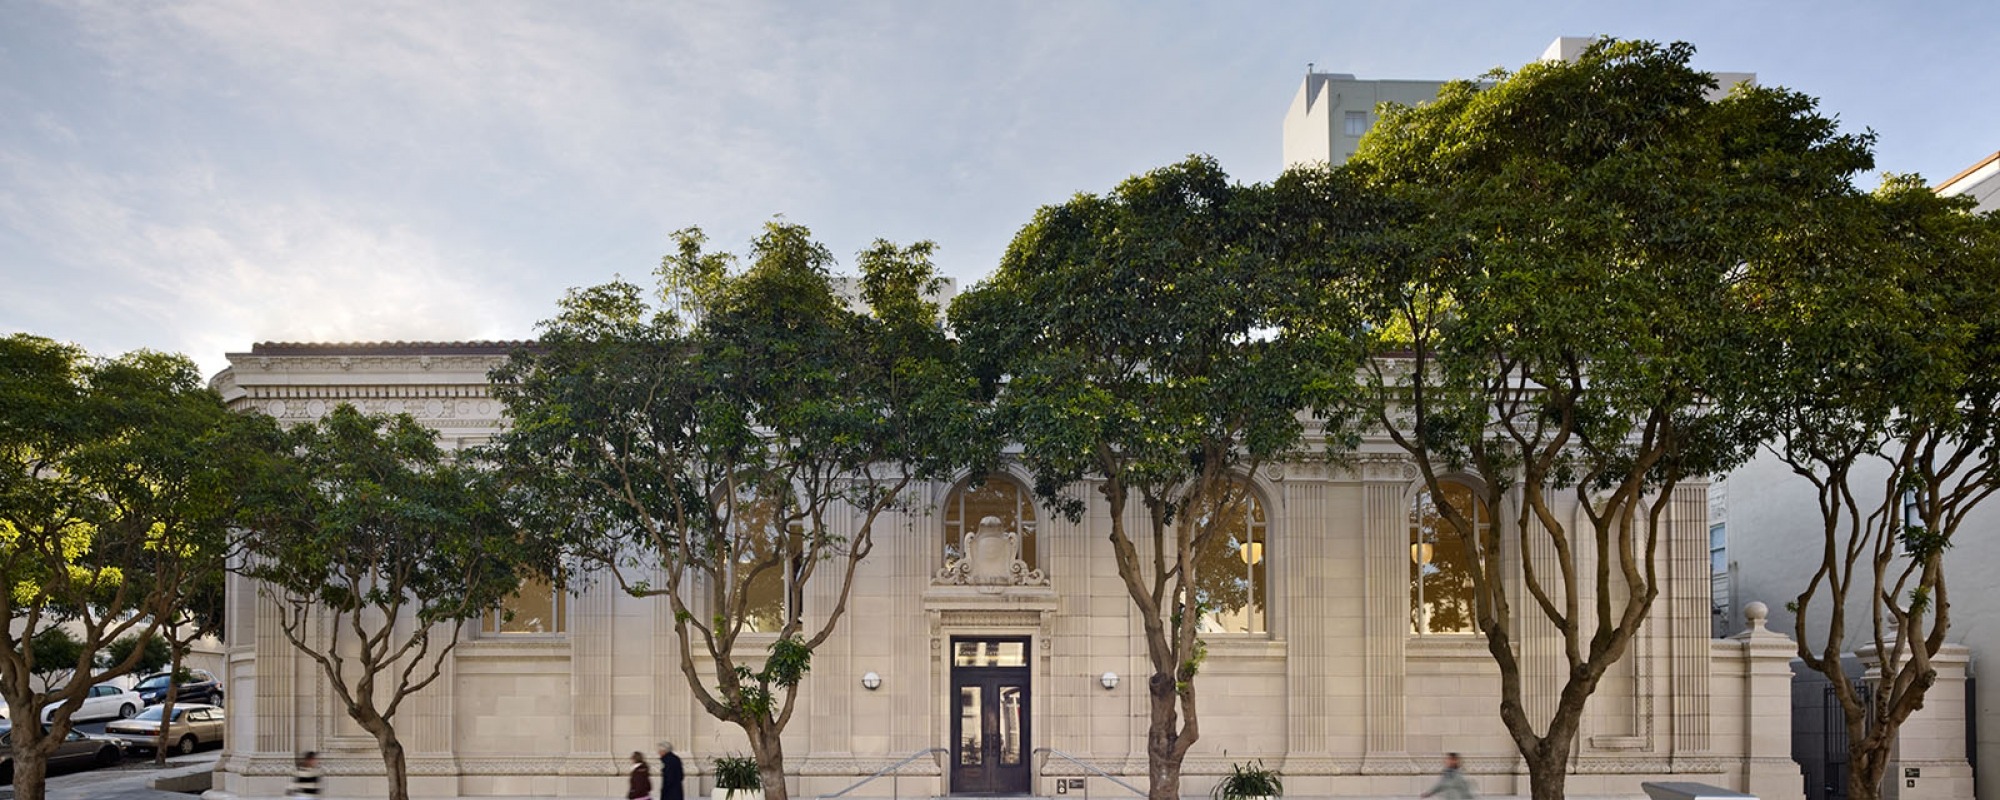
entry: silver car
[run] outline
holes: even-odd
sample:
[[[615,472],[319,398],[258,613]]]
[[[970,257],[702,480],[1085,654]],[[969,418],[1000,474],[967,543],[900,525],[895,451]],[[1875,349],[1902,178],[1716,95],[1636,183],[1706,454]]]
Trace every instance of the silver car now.
[[[168,746],[181,754],[191,753],[198,747],[222,742],[225,728],[224,708],[203,704],[177,704],[173,711],[173,720],[169,725]],[[106,725],[105,734],[126,744],[128,748],[151,751],[156,747],[164,705],[154,705],[145,709],[133,718],[116,721]]]

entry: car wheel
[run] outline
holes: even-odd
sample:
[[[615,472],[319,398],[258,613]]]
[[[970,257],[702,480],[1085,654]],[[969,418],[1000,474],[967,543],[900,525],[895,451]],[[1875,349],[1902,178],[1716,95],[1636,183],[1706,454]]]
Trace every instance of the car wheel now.
[[[125,703],[120,706],[118,710],[118,717],[121,719],[128,719],[132,717],[136,714],[137,710],[135,706],[129,703]]]
[[[13,765],[11,761],[3,765],[0,765],[0,784],[6,784],[11,785],[13,782]]]
[[[107,745],[100,749],[97,759],[100,766],[109,766],[118,764],[122,759],[122,754],[117,746]]]
[[[198,739],[192,734],[187,734],[180,738],[177,744],[176,752],[182,755],[194,753],[198,745]]]

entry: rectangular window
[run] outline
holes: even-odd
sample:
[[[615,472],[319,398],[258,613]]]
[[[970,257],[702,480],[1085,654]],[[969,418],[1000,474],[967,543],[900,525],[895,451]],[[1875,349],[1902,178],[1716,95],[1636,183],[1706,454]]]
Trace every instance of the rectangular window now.
[[[1369,127],[1367,113],[1362,111],[1347,111],[1344,117],[1344,133],[1350,137],[1359,137],[1365,134]]]
[[[537,578],[524,581],[519,591],[498,608],[488,612],[482,619],[482,633],[488,635],[542,635],[566,632],[566,594],[549,580]]]
[[[1709,549],[1711,560],[1711,575],[1722,575],[1728,572],[1726,546],[1726,523],[1717,523],[1712,525],[1709,530]]]

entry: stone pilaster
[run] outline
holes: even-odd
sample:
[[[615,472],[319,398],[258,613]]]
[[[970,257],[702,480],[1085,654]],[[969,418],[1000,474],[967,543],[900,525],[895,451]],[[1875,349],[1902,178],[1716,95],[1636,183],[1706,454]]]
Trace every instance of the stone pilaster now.
[[[1673,709],[1674,758],[1706,757],[1711,751],[1709,696],[1710,662],[1708,642],[1712,628],[1709,555],[1708,548],[1706,483],[1677,485],[1671,496],[1657,501],[1671,503],[1664,516],[1669,540],[1664,549],[1669,553],[1667,603],[1671,655],[1672,695],[1667,706]]]
[[[1362,470],[1364,499],[1362,535],[1364,539],[1366,610],[1364,625],[1365,639],[1367,758],[1371,760],[1407,761],[1406,718],[1406,646],[1410,632],[1409,565],[1409,485],[1415,476],[1413,466],[1398,457],[1365,462]]]
[[[602,578],[590,583],[579,596],[572,598],[570,609],[572,731],[567,775],[597,775],[616,763],[607,761],[612,755],[612,702],[614,694],[612,663],[612,630],[615,623],[613,596],[617,590],[614,580]]]
[[[298,695],[297,656],[283,632],[283,609],[277,602],[260,594],[256,598],[255,646],[257,670],[256,695],[256,754],[278,754],[291,759],[298,750],[297,722],[313,708]],[[245,591],[256,592],[255,583],[239,576],[231,576]]]
[[[1325,584],[1326,576],[1336,574],[1335,541],[1329,526],[1334,489],[1323,480],[1289,480],[1284,486],[1284,497],[1267,509],[1271,519],[1282,519],[1283,525],[1274,527],[1274,540],[1267,545],[1267,558],[1280,569],[1266,572],[1274,576],[1282,569],[1281,587],[1273,587],[1266,611],[1274,636],[1286,642],[1287,740],[1291,753],[1322,757],[1329,754],[1331,727],[1342,726],[1342,714],[1334,706],[1328,675],[1337,674],[1336,646],[1349,639],[1333,629],[1336,605],[1352,603],[1353,597]]]
[[[1516,633],[1520,640],[1523,677],[1523,704],[1529,718],[1542,725],[1553,718],[1568,668],[1562,633],[1546,614],[1527,587],[1525,571],[1513,566],[1519,574],[1507,577]],[[1550,533],[1534,513],[1520,513],[1526,501],[1515,492],[1512,501],[1501,508],[1492,509],[1493,523],[1503,531],[1501,540],[1515,545],[1533,566],[1536,579],[1546,594],[1560,603],[1566,589],[1563,582],[1561,560]],[[1577,543],[1578,531],[1589,529],[1572,524],[1569,531],[1578,575],[1589,575],[1594,568],[1592,548]],[[1580,595],[1579,615],[1593,615],[1591,599]],[[1582,630],[1589,630],[1592,624],[1578,619]],[[1512,566],[1519,561],[1510,557],[1502,562]]]

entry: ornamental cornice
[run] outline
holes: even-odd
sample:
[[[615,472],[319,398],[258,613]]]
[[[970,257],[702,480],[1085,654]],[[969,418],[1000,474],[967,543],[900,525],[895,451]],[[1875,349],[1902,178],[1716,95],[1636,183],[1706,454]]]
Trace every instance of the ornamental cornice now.
[[[232,369],[257,374],[338,373],[371,374],[466,373],[485,383],[487,372],[508,360],[506,355],[325,355],[303,356],[253,354],[232,360]]]
[[[238,402],[239,407],[258,411],[280,420],[298,421],[319,419],[344,402],[365,413],[376,414],[408,414],[416,420],[433,424],[448,423],[458,427],[504,428],[500,403],[481,392],[439,392],[413,393],[407,396],[355,396],[330,393],[317,397],[299,397],[295,392],[273,397],[252,397]]]
[[[1370,453],[1356,456],[1348,467],[1349,473],[1365,481],[1405,483],[1417,479],[1420,473],[1415,464],[1406,453]]]

